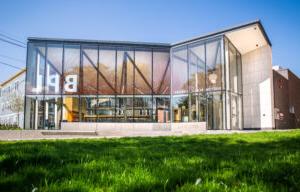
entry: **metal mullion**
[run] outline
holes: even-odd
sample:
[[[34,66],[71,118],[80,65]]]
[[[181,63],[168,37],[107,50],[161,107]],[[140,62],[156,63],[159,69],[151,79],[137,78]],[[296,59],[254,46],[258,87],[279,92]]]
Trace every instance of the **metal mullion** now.
[[[224,35],[223,38],[223,51],[224,67],[224,78],[223,76],[224,81],[225,97],[225,119],[226,123],[225,121],[226,124],[224,125],[227,125],[222,128],[228,129],[227,124],[228,119],[227,118],[227,102],[226,97],[227,93],[226,89],[228,85],[227,78],[227,73],[226,71],[228,66],[227,67],[227,63],[229,65],[230,64],[226,62],[226,51],[225,47],[226,45]]]
[[[42,101],[44,109],[43,112],[43,128],[45,128],[45,109],[46,111],[45,102],[45,92],[44,88],[46,87],[46,81],[45,76],[46,78],[47,65],[48,49],[48,44],[46,41],[45,50],[45,60],[44,65],[45,63],[44,70],[44,79],[42,91],[42,96],[43,100]]]
[[[28,60],[29,56],[28,58],[29,53],[28,48],[29,42],[27,41],[26,57],[26,66],[25,81],[25,85],[24,100],[24,110],[26,115],[27,104],[26,104],[27,88],[27,83],[28,79],[27,74],[29,70],[28,71],[29,67],[28,69],[28,62],[29,64]],[[27,129],[25,128],[26,122],[26,117],[24,114],[23,125],[23,129]],[[28,128],[31,129],[31,128],[32,127]]]
[[[115,88],[115,92],[114,97],[115,98],[114,105],[115,105],[114,110],[115,111],[114,116],[114,120],[117,121],[117,96],[118,92],[117,87],[118,89],[117,84],[117,55],[118,51],[117,48],[114,48],[115,54],[115,86],[114,84]]]
[[[83,89],[83,64],[82,60],[83,62],[83,57],[82,44],[80,44],[80,58],[79,69],[80,67],[79,74],[80,79],[79,83],[80,81],[80,85],[79,94]],[[78,97],[78,103],[79,107],[78,105],[79,117],[79,122],[82,122],[81,111],[82,110],[81,103],[82,102],[81,98],[81,94],[77,95]]]
[[[99,98],[99,90],[100,92],[99,87],[99,74],[100,70],[99,65],[100,46],[98,44],[97,46],[97,70],[98,68],[97,73],[97,88],[96,101],[97,99],[96,105],[96,109],[94,109],[94,113],[96,114],[96,122],[100,121],[99,120],[98,114],[96,110],[98,110],[98,108],[99,104],[98,106]]]
[[[204,89],[205,93],[204,96],[205,94],[206,108],[205,118],[206,124],[206,130],[208,130],[208,101],[207,86],[207,61],[206,50],[207,52],[206,48],[207,44],[208,43],[204,42],[204,58],[205,64],[204,62],[205,66],[205,83],[204,87],[205,85]]]
[[[153,93],[154,95],[153,80],[153,59],[154,61],[153,57],[154,59],[153,52],[154,52],[152,47],[151,52],[151,87],[152,85],[151,90],[151,100],[152,98],[151,105],[152,105],[151,110],[151,122],[155,122],[153,118],[154,109],[153,109],[154,107],[153,102],[154,104],[154,98]]]
[[[63,43],[63,48],[62,63],[62,80],[63,78],[62,84],[65,80],[64,72],[65,56],[65,43]],[[61,106],[62,104],[61,109],[61,116],[59,124],[59,129],[61,129],[61,123],[63,116],[63,84],[61,87],[61,99],[60,97],[61,101]]]

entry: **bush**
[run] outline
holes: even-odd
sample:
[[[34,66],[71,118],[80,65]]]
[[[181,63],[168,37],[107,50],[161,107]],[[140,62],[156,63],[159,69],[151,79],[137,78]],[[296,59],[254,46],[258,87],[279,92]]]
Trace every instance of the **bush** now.
[[[0,124],[0,130],[21,130],[21,128],[16,124]]]

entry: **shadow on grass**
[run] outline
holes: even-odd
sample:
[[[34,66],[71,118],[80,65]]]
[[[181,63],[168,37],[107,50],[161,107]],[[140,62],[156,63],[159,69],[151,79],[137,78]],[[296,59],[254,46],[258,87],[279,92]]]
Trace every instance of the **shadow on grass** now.
[[[248,135],[202,136],[174,137],[138,138],[83,140],[32,141],[26,142],[0,143],[0,191],[28,191],[36,187],[40,190],[59,191],[91,191],[95,190],[130,191],[173,191],[177,190],[188,191],[219,190],[240,191],[255,191],[259,190],[266,191],[300,191],[300,137],[291,136],[286,134],[281,135],[269,133],[265,135],[259,134]]]

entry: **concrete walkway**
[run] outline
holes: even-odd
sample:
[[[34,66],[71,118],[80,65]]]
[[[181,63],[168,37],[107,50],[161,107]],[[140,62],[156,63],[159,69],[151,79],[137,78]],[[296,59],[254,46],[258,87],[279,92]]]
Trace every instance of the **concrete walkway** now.
[[[262,132],[266,132],[291,131],[289,130],[204,130],[206,131],[201,130],[192,132],[176,131],[117,131],[101,131],[103,132],[95,131],[73,131],[51,130],[0,130],[0,141],[8,141],[27,140],[31,140],[54,139],[67,139],[90,138],[111,138],[134,137],[147,137],[170,136],[182,136],[186,135],[209,134],[232,134],[237,133],[241,134]]]

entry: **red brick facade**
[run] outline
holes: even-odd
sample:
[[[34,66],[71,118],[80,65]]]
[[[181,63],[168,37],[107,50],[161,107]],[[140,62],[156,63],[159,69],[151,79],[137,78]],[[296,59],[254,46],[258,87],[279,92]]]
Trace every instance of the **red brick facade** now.
[[[273,70],[273,81],[274,91],[275,125],[276,129],[300,128],[300,79],[288,69],[279,69],[277,70]]]

